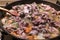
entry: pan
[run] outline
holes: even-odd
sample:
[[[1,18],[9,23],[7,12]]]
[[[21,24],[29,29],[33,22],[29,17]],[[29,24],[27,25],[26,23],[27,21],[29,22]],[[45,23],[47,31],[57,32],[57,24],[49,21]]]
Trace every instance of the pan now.
[[[12,6],[24,4],[30,4],[34,2],[38,3],[36,4],[42,3],[47,4],[56,9],[57,11],[60,10],[60,6],[56,4],[51,3],[46,1],[40,0],[20,0],[22,1],[17,1],[7,5],[3,8],[5,8],[9,10],[12,9]],[[1,26],[0,24],[0,26],[3,31],[8,34],[16,38],[19,38],[15,36],[6,31],[3,27],[0,21]],[[0,18],[3,18],[5,16],[5,12],[0,10],[1,12],[1,14]],[[60,35],[57,37],[56,38],[60,37]],[[19,39],[21,39],[20,37]]]

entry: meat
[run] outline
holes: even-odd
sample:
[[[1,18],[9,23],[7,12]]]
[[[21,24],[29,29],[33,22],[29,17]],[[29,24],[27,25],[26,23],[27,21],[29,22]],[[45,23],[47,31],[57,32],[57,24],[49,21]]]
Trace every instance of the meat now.
[[[32,30],[29,34],[35,35],[39,32],[37,30]]]
[[[60,11],[57,11],[57,15],[60,15]]]
[[[29,13],[29,9],[28,11],[27,7],[24,7],[24,11],[23,9],[24,13]]]
[[[16,10],[10,10],[10,12],[12,15],[19,16],[19,15]]]
[[[49,37],[50,39],[50,34],[48,33],[43,35],[45,36],[44,37],[48,39]]]
[[[59,32],[56,28],[52,27],[49,27],[48,31],[52,33],[59,34]]]
[[[11,14],[15,15],[13,16],[8,13],[5,15],[7,15],[9,16],[2,19],[3,27],[8,31],[13,33],[13,32],[19,35],[19,38],[26,39],[33,38],[31,39],[43,39],[56,37],[58,35],[59,35],[60,21],[60,11],[58,11],[53,8],[49,5],[43,4],[36,4],[35,2],[31,4],[25,4],[13,6],[11,10],[10,9]],[[34,38],[33,37],[33,36],[37,36]],[[56,36],[54,36],[54,35],[55,35]]]
[[[48,5],[42,4],[41,5],[44,10],[50,10],[52,8]]]
[[[55,25],[60,28],[60,22],[55,22]]]
[[[27,35],[23,32],[20,37],[22,39],[27,39]]]

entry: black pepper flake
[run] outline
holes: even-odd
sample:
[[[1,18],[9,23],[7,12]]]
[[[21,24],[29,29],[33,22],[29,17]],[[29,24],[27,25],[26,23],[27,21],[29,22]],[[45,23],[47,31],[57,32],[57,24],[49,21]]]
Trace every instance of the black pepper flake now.
[[[33,17],[28,17],[28,19],[32,21],[36,19]]]
[[[55,25],[53,21],[52,23],[51,21],[50,26],[55,27]]]
[[[27,28],[29,24],[27,23],[25,25]]]
[[[29,34],[29,36],[32,36],[32,34]]]
[[[25,14],[23,13],[19,15],[21,16],[19,17],[24,18],[25,16]]]
[[[35,23],[33,23],[34,26],[38,26],[39,24],[39,22]]]

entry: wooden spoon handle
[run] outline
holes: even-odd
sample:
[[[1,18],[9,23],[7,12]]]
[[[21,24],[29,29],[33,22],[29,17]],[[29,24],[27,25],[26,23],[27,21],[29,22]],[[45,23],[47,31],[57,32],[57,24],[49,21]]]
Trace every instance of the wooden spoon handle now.
[[[15,16],[17,16],[17,12],[15,15],[15,12],[10,12],[10,10],[0,7],[0,10],[7,12],[12,15]]]
[[[4,8],[0,7],[0,10],[4,11],[9,12],[9,10]]]
[[[2,7],[0,7],[0,10],[7,12],[12,15],[14,14],[11,14],[11,12],[9,10]]]

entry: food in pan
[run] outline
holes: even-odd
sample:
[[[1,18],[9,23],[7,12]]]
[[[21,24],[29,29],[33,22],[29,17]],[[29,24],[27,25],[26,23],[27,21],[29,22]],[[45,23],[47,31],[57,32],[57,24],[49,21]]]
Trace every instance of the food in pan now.
[[[13,6],[11,10],[9,11],[14,15],[16,16],[12,16],[11,14],[7,13],[6,12],[6,16],[1,20],[3,24],[3,26],[9,33],[14,35],[20,38],[25,39],[31,39],[29,40],[38,39],[47,39],[57,37],[60,33],[60,11],[55,10],[55,9],[48,5],[42,3],[40,4],[36,4],[35,2],[31,4],[25,4]]]

